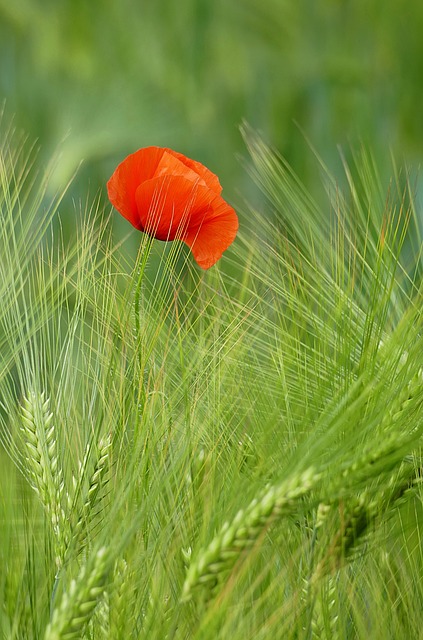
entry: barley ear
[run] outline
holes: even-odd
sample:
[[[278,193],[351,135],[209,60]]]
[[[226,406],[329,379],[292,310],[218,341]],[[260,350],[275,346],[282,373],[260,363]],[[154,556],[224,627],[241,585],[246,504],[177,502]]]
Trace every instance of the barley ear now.
[[[108,550],[103,546],[88,564],[82,567],[77,578],[71,581],[69,588],[63,595],[60,603],[54,610],[49,624],[45,633],[44,640],[79,640],[83,637],[85,629],[91,618],[100,599],[103,595],[105,585],[110,568],[110,562]]]
[[[312,577],[314,582],[331,571],[339,569],[358,547],[368,532],[370,526],[379,518],[406,500],[420,480],[416,475],[416,468],[404,455],[409,453],[411,447],[416,445],[422,429],[421,411],[422,401],[422,374],[420,369],[395,398],[382,420],[380,428],[383,437],[380,444],[369,448],[360,458],[344,469],[339,486],[334,486],[333,493],[337,498],[328,503],[319,505],[315,529],[323,530],[331,513],[341,508],[342,516],[338,529],[328,544],[327,551],[317,566]],[[355,483],[367,480],[368,486],[358,495],[351,494]],[[405,415],[413,429],[403,430],[402,422]]]
[[[337,640],[339,636],[337,625],[338,621],[338,603],[336,577],[329,576],[326,582],[313,585],[310,585],[309,580],[305,581],[305,585],[304,592],[307,598],[311,598],[311,607],[310,612],[311,616],[310,625],[311,623],[312,638],[316,640]]]
[[[68,522],[62,506],[65,491],[62,467],[59,460],[57,437],[52,414],[50,410],[50,402],[44,393],[38,394],[32,391],[23,400],[21,408],[21,417],[22,423],[21,430],[25,452],[25,457],[30,483],[38,495],[50,520],[56,541],[57,562],[60,566],[68,536]]]
[[[280,485],[268,487],[244,509],[239,510],[232,522],[226,522],[207,547],[200,551],[196,559],[192,561],[188,569],[182,593],[182,602],[190,599],[196,590],[201,589],[206,600],[215,592],[216,588],[240,557],[242,553],[252,547],[259,537],[274,520],[289,515],[298,506],[298,501],[312,489],[321,477],[311,467],[304,472],[287,480]]]
[[[82,504],[77,513],[75,524],[71,528],[71,535],[73,539],[82,543],[90,517],[94,509],[98,510],[99,493],[105,484],[111,445],[111,436],[109,435],[100,440],[94,465],[89,476],[88,484],[85,490],[82,500]],[[87,468],[87,460],[85,459],[80,473]],[[76,484],[78,490],[81,484]]]
[[[131,596],[132,596],[131,590],[133,587],[130,578],[130,571],[127,562],[121,558],[115,562],[113,586],[110,596],[110,638],[118,638],[120,633],[131,624],[130,615],[136,613],[130,609]]]

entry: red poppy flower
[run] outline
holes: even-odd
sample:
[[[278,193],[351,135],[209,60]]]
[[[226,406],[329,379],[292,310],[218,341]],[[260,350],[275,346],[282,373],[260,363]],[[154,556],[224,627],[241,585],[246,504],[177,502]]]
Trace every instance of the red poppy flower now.
[[[216,263],[235,238],[238,228],[238,218],[233,208],[229,206],[221,196],[222,188],[217,176],[200,163],[170,149],[155,147],[147,147],[129,155],[116,169],[107,184],[109,198],[113,206],[136,228],[160,240],[170,241],[176,239],[182,240],[190,247],[196,261],[204,270]]]

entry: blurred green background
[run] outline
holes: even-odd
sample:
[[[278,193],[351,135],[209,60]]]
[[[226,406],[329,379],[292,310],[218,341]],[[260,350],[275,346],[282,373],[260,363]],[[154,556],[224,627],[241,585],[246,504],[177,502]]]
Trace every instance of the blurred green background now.
[[[252,195],[252,188],[238,155],[246,152],[238,127],[244,119],[284,154],[309,187],[316,181],[316,167],[304,137],[305,133],[332,169],[339,165],[337,144],[346,149],[361,141],[373,151],[382,174],[389,171],[391,149],[397,158],[418,164],[423,156],[423,2],[399,0],[12,0],[0,0],[0,100],[5,100],[7,116],[14,114],[16,125],[38,141],[46,158],[59,148],[62,153],[54,177],[54,187],[63,186],[83,159],[83,166],[72,188],[72,196],[83,200],[103,186],[118,162],[128,153],[150,144],[170,146],[206,164],[221,177],[225,197],[235,204]]]

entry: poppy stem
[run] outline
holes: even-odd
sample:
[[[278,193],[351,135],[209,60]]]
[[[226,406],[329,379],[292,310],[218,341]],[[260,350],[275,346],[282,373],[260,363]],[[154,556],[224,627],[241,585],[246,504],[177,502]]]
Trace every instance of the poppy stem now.
[[[137,349],[139,349],[141,342],[140,308],[141,288],[145,270],[152,246],[152,238],[146,235],[146,242],[140,247],[140,254],[137,263],[137,282],[135,290],[134,299],[135,333],[137,345]]]

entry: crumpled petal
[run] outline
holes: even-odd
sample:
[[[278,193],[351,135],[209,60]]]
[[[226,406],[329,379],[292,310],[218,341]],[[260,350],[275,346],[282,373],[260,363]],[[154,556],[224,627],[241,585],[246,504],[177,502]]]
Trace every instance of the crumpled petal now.
[[[196,227],[194,220],[197,216],[193,217],[183,241],[189,246],[196,261],[201,268],[207,269],[214,265],[222,256],[223,252],[231,245],[235,238],[238,230],[239,224],[237,215],[233,208],[225,201],[220,196],[216,196],[213,202],[213,207],[204,217],[203,221]]]
[[[182,154],[169,149],[165,150],[172,154],[188,167],[200,176],[204,181],[207,186],[218,195],[220,195],[222,191],[222,187],[218,178],[215,174],[210,171],[207,167],[200,163],[187,157]]]

